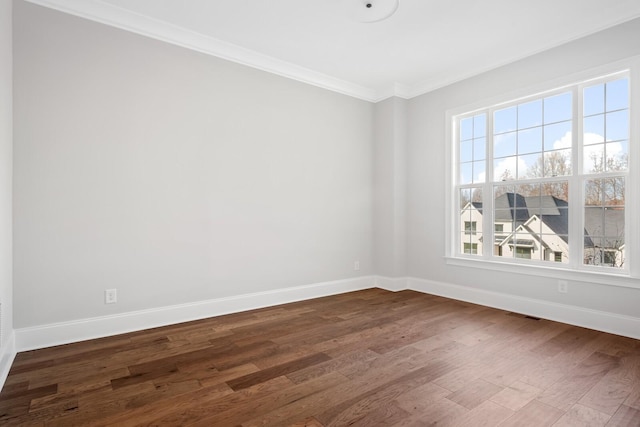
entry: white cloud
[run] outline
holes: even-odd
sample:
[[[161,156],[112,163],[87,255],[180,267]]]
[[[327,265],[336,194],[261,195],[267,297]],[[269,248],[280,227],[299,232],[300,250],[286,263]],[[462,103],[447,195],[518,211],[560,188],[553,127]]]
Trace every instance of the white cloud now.
[[[517,159],[516,157],[509,157],[501,160],[498,164],[494,166],[494,180],[498,181],[507,170],[510,172],[511,176],[515,177],[517,170],[523,171],[527,171],[527,166],[525,162],[521,159]]]
[[[506,141],[513,141],[515,137],[513,133],[505,133],[507,134],[502,133],[504,134],[495,135],[494,138],[494,146],[497,146]]]
[[[601,156],[603,148],[602,144],[605,140],[604,136],[594,133],[586,133],[583,138],[584,150],[584,157],[585,162],[589,161],[594,154],[597,158]],[[571,132],[567,132],[564,136],[553,143],[553,149],[560,149],[571,148],[572,144],[572,136]],[[624,153],[621,143],[617,142],[607,143],[606,153],[608,157],[614,157]]]
[[[553,148],[556,149],[560,149],[571,148],[572,146],[572,135],[571,131],[567,132],[566,132],[564,136],[557,140],[553,143]]]

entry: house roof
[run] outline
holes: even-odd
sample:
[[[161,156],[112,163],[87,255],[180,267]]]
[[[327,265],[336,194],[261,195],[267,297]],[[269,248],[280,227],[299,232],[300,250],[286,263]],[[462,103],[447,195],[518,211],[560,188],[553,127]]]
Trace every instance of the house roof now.
[[[555,233],[563,238],[563,240],[568,241],[567,236],[569,233],[569,226],[568,203],[565,201],[552,196],[543,196],[541,197],[527,198],[527,202],[531,206],[537,206],[531,208],[532,215],[536,215]]]
[[[519,225],[524,223],[530,219],[534,214],[542,219],[556,234],[568,234],[568,218],[567,213],[568,203],[565,201],[552,196],[523,196],[517,193],[505,193],[496,198],[494,202],[495,216],[495,221],[508,222],[514,221]],[[482,203],[472,203],[480,212],[482,207]]]
[[[526,222],[530,216],[527,209],[527,206],[525,197],[517,193],[505,193],[495,199],[494,203],[495,215],[495,221],[510,222],[515,220],[518,224]]]

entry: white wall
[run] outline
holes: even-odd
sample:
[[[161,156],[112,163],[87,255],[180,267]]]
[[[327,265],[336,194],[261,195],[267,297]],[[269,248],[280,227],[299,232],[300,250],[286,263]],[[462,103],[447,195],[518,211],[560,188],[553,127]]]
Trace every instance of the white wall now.
[[[0,160],[0,302],[1,306],[0,353],[0,385],[3,381],[2,376],[2,370],[9,362],[4,359],[11,357],[8,347],[12,346],[12,303],[13,299],[12,294],[12,1],[0,1]]]
[[[359,100],[26,3],[15,2],[14,61],[15,133],[14,266],[15,326],[19,328],[342,279],[372,274],[372,104]],[[104,305],[103,290],[117,287],[119,303]],[[361,271],[353,271],[354,260],[360,260]]]
[[[449,143],[445,137],[445,112],[450,109],[462,107],[501,95],[509,94],[581,71],[640,54],[640,18],[602,32],[570,43],[413,99],[409,103],[408,184],[408,276],[468,287],[469,291],[482,290],[553,302],[640,318],[640,290],[589,283],[570,283],[569,294],[558,294],[556,280],[519,274],[495,272],[445,264],[445,180],[446,155]]]
[[[374,263],[377,274],[388,277],[402,277],[406,275],[406,161],[407,139],[407,105],[408,101],[397,97],[393,97],[375,104],[374,111],[373,139],[374,143],[373,169],[374,201],[373,221],[374,225]]]
[[[376,274],[397,280],[391,285],[401,288],[408,277],[604,311],[639,317],[640,291],[586,283],[571,283],[569,294],[558,294],[556,280],[518,274],[496,273],[445,264],[445,111],[640,53],[640,20],[628,23],[408,101],[393,97],[375,105],[30,4],[16,1],[14,35],[14,324],[25,336],[29,327],[188,303]],[[117,287],[119,303],[103,305],[103,290]],[[87,327],[84,323],[66,324],[58,329]],[[10,284],[11,248],[9,243],[7,260]],[[11,136],[1,141],[11,150]],[[358,259],[362,270],[352,269]]]

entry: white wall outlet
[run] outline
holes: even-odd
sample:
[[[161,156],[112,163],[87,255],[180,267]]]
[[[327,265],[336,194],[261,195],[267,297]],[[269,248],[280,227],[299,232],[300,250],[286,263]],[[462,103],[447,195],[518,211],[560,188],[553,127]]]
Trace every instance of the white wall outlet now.
[[[354,271],[359,271],[360,269],[360,262],[358,261],[354,261]]]
[[[117,302],[117,290],[115,289],[106,289],[105,292],[105,304],[113,304]]]
[[[558,283],[558,292],[563,293],[568,293],[568,281],[564,280],[559,280]]]

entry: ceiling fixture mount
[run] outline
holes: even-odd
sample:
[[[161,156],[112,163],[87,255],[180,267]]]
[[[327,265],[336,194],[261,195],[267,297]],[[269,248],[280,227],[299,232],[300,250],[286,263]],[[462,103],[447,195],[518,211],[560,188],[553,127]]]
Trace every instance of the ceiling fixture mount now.
[[[399,0],[353,0],[354,8],[354,17],[356,21],[367,23],[372,23],[384,20],[392,16],[397,11],[399,4]]]

